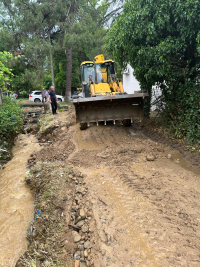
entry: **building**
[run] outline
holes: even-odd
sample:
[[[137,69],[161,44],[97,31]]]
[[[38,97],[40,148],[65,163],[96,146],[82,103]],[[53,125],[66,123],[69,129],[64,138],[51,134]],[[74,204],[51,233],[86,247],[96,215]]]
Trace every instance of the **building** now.
[[[133,74],[133,69],[128,63],[126,69],[122,71],[123,77],[123,83],[124,91],[128,94],[133,94],[134,92],[139,91],[141,90],[140,85],[138,81]],[[158,106],[156,103],[156,102],[161,95],[161,89],[157,86],[153,86],[152,89],[152,97],[151,102],[152,106],[151,109],[152,111],[158,108]]]

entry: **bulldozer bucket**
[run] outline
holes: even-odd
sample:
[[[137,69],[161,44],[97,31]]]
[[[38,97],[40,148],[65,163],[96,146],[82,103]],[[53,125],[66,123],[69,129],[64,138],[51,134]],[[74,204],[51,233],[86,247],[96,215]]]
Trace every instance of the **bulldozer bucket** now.
[[[75,107],[76,111],[76,122],[83,123],[87,123],[88,127],[90,122],[95,122],[98,126],[98,122],[103,121],[105,125],[107,121],[113,121],[114,125],[116,121],[131,120],[132,123],[135,119],[141,120],[143,116],[143,111],[144,99],[149,95],[146,93],[135,93],[133,94],[126,94],[112,95],[100,96],[85,98],[81,98],[73,99],[73,103]]]

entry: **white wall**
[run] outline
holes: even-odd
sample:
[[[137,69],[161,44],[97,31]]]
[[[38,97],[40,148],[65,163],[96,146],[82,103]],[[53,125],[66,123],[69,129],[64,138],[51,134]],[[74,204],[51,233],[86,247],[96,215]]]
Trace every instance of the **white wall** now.
[[[124,72],[123,77],[123,83],[124,91],[129,94],[133,94],[136,91],[141,91],[139,83],[135,77],[134,78],[133,72],[133,68],[128,64],[125,72],[128,71],[128,72],[126,75]],[[152,104],[160,97],[162,93],[160,88],[157,86],[153,86],[152,89],[152,95],[151,104],[152,102],[151,110],[156,110],[154,109],[158,108],[157,104]]]
[[[123,74],[123,83],[124,91],[129,94],[133,94],[135,91],[139,91],[140,90],[140,86],[139,83],[133,75],[133,69],[128,63],[127,68],[128,72],[127,74]]]

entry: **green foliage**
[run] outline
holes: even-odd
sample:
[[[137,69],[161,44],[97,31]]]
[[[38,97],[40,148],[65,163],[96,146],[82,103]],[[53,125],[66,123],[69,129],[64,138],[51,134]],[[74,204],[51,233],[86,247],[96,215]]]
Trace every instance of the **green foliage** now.
[[[10,76],[12,75],[11,70],[10,68],[9,70],[9,68],[5,66],[5,63],[10,59],[14,57],[9,53],[7,52],[0,52],[0,87],[4,87],[5,85],[5,81],[6,83],[9,79],[9,75]]]
[[[164,104],[165,110],[163,114],[168,121],[168,125],[173,129],[177,137],[185,137],[192,141],[198,140],[200,133],[199,109],[200,89],[199,81],[200,61],[199,47],[200,39],[199,35],[200,29],[200,6],[198,0],[154,0],[150,1],[146,0],[128,0],[124,6],[123,14],[114,24],[106,37],[106,49],[113,54],[114,58],[120,61],[123,66],[129,62],[134,69],[134,73],[140,84],[142,89],[147,89],[151,94],[151,87],[156,84],[162,89],[162,97],[161,99]]]
[[[45,76],[44,74],[43,85],[46,90],[48,90],[52,85],[52,79],[50,74],[46,74]]]
[[[66,86],[66,58],[64,55],[64,53],[56,53],[54,57],[54,62],[55,66],[54,70],[55,76],[55,82],[56,92],[63,95],[65,94]],[[76,91],[78,86],[79,88],[81,83],[80,80],[80,63],[81,63],[77,57],[75,52],[73,58],[72,71],[72,83],[71,88],[72,86],[72,91]]]
[[[199,85],[191,82],[188,82],[179,86],[179,90],[174,91],[170,98],[169,97],[164,110],[161,123],[165,124],[171,122],[168,126],[174,134],[176,138],[185,138],[191,142],[195,142],[200,140],[200,89]],[[179,101],[175,102],[174,99],[179,99]]]
[[[0,130],[1,138],[4,137],[5,137],[8,139],[13,139],[17,134],[22,124],[22,113],[20,105],[18,104],[17,103],[14,97],[3,97],[3,104],[4,105],[0,106]]]

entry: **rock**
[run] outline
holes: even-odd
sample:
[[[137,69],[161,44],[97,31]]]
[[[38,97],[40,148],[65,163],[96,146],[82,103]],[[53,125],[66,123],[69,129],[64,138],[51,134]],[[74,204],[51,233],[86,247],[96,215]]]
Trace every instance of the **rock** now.
[[[76,225],[76,226],[81,227],[84,225],[84,220],[79,221]]]
[[[75,267],[80,267],[80,260],[76,260],[75,263]]]
[[[79,255],[76,253],[75,253],[73,258],[76,260],[79,260],[80,259],[80,255]]]
[[[79,257],[81,254],[81,252],[80,251],[76,251],[76,253]]]
[[[89,230],[89,232],[93,233],[94,231],[92,227],[90,227]]]
[[[105,152],[100,153],[96,154],[97,157],[100,157],[104,159],[108,158],[110,155]]]
[[[106,253],[105,249],[104,248],[101,252],[101,253],[103,257]]]
[[[90,262],[87,260],[86,263],[87,267],[91,266]]]
[[[82,251],[84,250],[84,246],[83,245],[79,245],[78,248],[81,252]]]
[[[89,232],[88,231],[88,226],[83,226],[81,230],[83,233]]]
[[[84,208],[85,214],[89,213],[88,212],[88,209],[86,208]]]
[[[80,203],[80,199],[77,195],[75,198],[76,203],[79,205]]]
[[[76,191],[76,193],[79,193],[84,194],[85,190],[85,188],[80,187],[82,186],[77,186]]]
[[[78,216],[75,221],[75,225],[76,224],[83,219],[82,218],[81,216]]]
[[[87,267],[86,262],[85,261],[81,261],[80,263],[80,267]]]
[[[107,236],[103,230],[102,229],[99,233],[99,234],[101,241],[106,243],[108,241]]]
[[[81,237],[78,233],[74,238],[74,242],[76,243],[80,241],[81,239]]]
[[[156,158],[152,155],[147,155],[146,157],[147,161],[154,161],[155,159]]]
[[[87,241],[84,243],[84,248],[87,249],[92,247],[92,246],[91,242]]]
[[[108,242],[111,240],[111,236],[108,234],[107,233],[107,238]]]
[[[87,259],[90,261],[91,260],[91,256],[89,254]]]
[[[84,209],[81,209],[79,215],[80,213],[81,218],[84,219],[86,218],[86,215]]]
[[[84,257],[88,258],[86,257],[88,257],[88,253],[87,250],[84,250]]]
[[[171,159],[172,157],[171,153],[170,155],[169,153],[167,156],[168,159]]]

